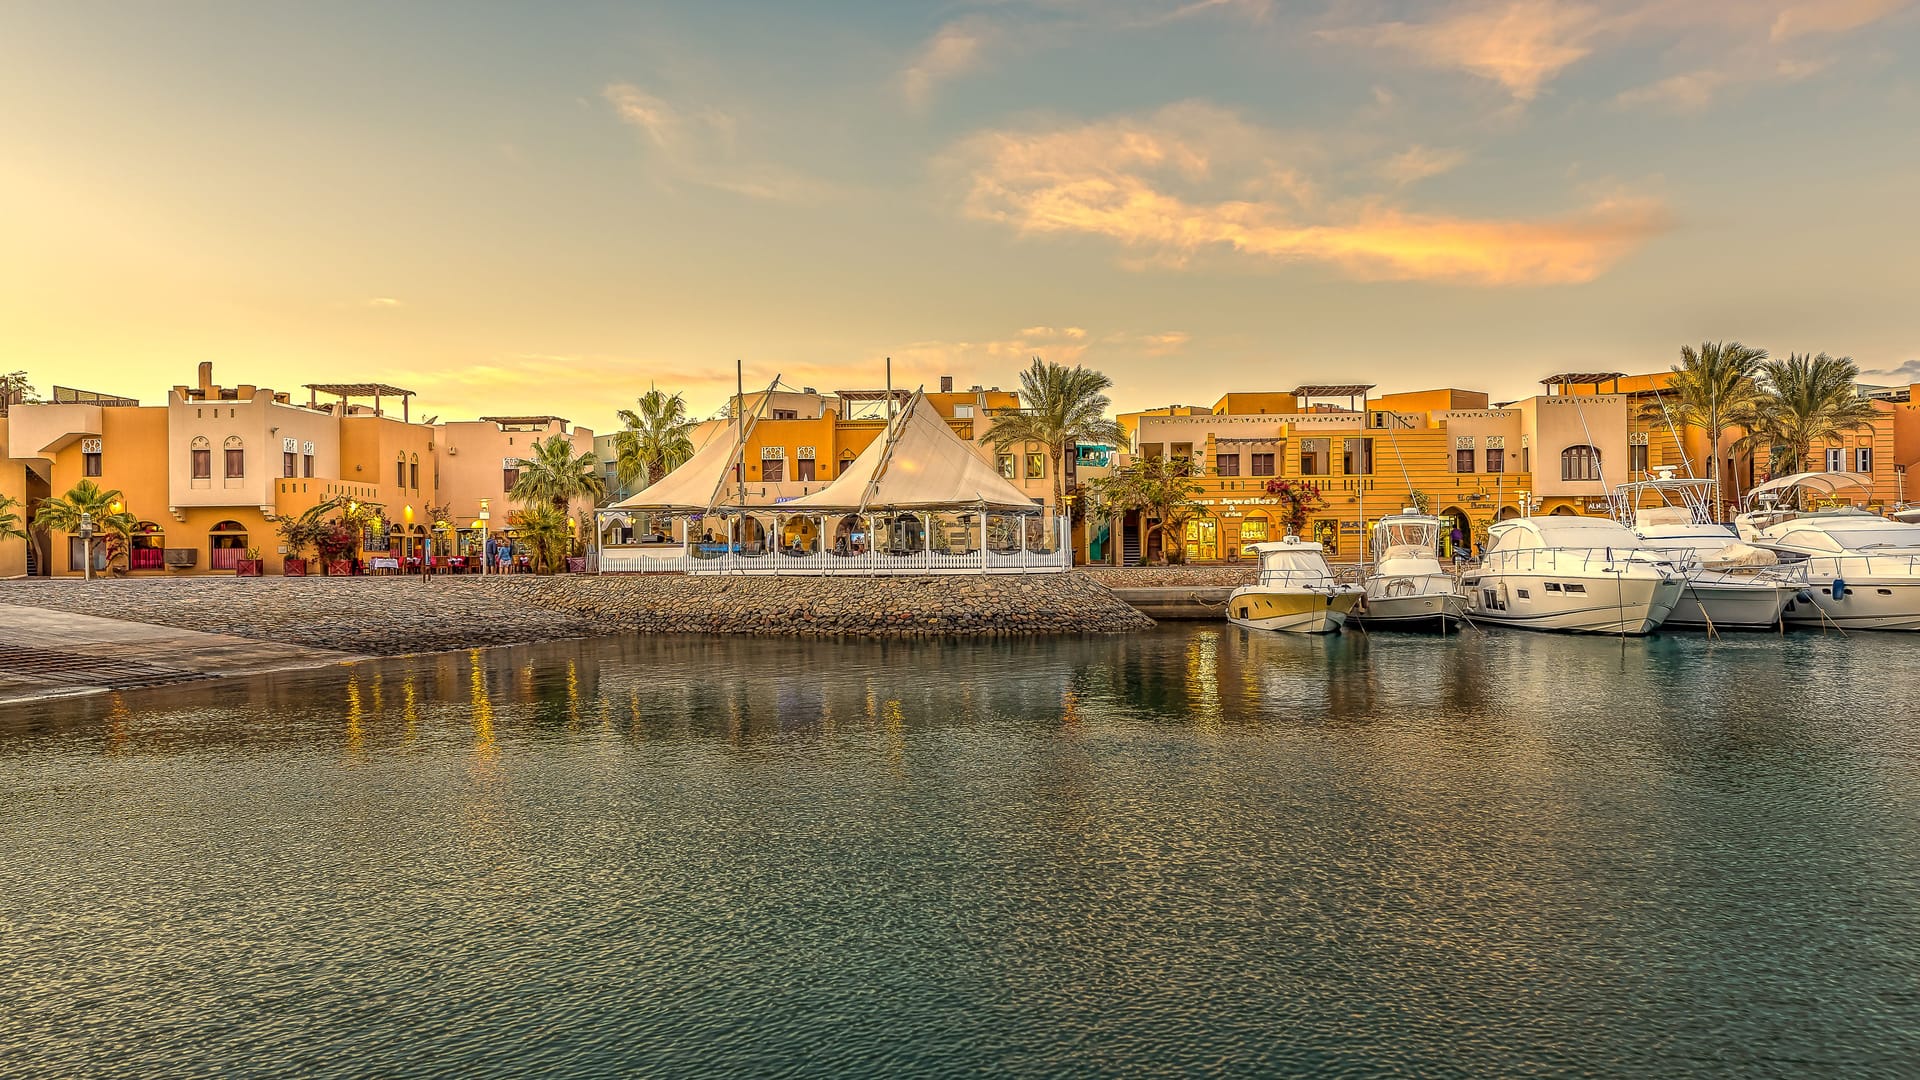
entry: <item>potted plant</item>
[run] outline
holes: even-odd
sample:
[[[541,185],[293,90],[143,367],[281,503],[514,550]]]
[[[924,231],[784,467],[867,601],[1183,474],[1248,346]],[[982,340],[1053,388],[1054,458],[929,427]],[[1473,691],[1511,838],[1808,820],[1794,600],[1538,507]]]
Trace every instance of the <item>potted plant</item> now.
[[[306,576],[308,569],[305,551],[313,545],[318,530],[316,522],[304,515],[296,518],[283,518],[278,524],[277,530],[284,543],[283,576]]]
[[[248,547],[245,556],[236,562],[236,577],[262,577],[263,565],[260,549],[256,547]]]
[[[325,573],[330,576],[348,576],[352,574],[360,541],[360,530],[348,521],[337,519],[320,524],[314,543]]]

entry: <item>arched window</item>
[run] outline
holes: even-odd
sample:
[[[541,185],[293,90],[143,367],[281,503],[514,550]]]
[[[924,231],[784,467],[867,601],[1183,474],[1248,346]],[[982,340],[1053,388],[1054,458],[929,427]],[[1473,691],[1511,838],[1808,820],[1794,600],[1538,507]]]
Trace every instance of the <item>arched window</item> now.
[[[403,488],[407,487],[406,463],[405,454],[398,455],[396,463],[396,487]]]
[[[246,553],[248,536],[245,527],[237,521],[223,520],[212,527],[209,532],[209,568],[215,570],[235,570]]]
[[[190,445],[190,479],[195,480],[211,480],[211,449],[209,440],[203,436],[193,438]]]
[[[1600,470],[1600,453],[1595,447],[1588,445],[1574,445],[1564,450],[1562,454],[1562,481],[1595,481],[1601,479]]]
[[[417,454],[412,454],[409,460],[409,480],[408,487],[415,490],[420,489],[419,468],[419,459]]]
[[[245,477],[244,445],[242,439],[237,436],[230,436],[223,442],[224,458],[224,476],[229,479]]]

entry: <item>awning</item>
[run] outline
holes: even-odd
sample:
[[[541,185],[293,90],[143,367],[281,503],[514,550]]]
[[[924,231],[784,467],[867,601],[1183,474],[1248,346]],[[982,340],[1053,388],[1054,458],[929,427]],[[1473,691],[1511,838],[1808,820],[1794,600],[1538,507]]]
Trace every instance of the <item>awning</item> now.
[[[1782,491],[1797,487],[1816,493],[1829,495],[1848,490],[1858,490],[1864,493],[1871,493],[1874,483],[1873,477],[1869,474],[1854,472],[1804,472],[1777,478],[1756,486],[1749,491],[1750,497],[1771,491]]]

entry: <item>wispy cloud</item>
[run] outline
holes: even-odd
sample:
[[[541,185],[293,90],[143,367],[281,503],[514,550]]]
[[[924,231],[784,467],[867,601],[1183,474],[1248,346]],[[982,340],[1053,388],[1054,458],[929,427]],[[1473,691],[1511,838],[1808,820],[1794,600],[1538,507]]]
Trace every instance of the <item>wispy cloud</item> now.
[[[979,17],[969,17],[943,25],[923,46],[901,74],[901,90],[908,104],[915,108],[925,108],[941,84],[978,68],[985,62],[987,51],[1002,35],[996,24]]]
[[[1622,103],[1664,104],[1696,109],[1712,99],[1721,88],[1737,83],[1804,78],[1823,64],[1820,58],[1785,51],[1797,39],[1835,36],[1858,30],[1912,6],[1917,0],[1652,0],[1444,0],[1428,7],[1424,18],[1332,26],[1318,31],[1322,39],[1396,54],[1433,70],[1457,71],[1499,84],[1516,102],[1529,102],[1569,69],[1601,51],[1641,42],[1688,42],[1695,66],[1619,96]]]
[[[1862,372],[1861,381],[1871,384],[1905,385],[1920,384],[1920,358],[1915,358],[1893,368]]]
[[[1147,331],[1116,330],[1096,336],[1080,326],[1057,327],[1042,325],[1023,328],[1009,335],[955,340],[921,340],[889,351],[897,364],[917,370],[961,374],[964,379],[1010,386],[1032,357],[1038,356],[1052,362],[1067,364],[1104,361],[1130,357],[1165,357],[1179,352],[1192,340],[1189,332],[1177,330]]]
[[[1228,252],[1270,261],[1327,264],[1349,277],[1365,280],[1426,280],[1488,285],[1563,284],[1592,280],[1629,252],[1670,227],[1669,216],[1657,201],[1613,196],[1557,218],[1530,220],[1472,218],[1406,208],[1381,194],[1329,200],[1303,171],[1277,156],[1289,142],[1217,107],[1188,102],[1143,118],[1125,117],[1074,127],[983,132],[963,142],[948,158],[964,186],[961,207],[964,216],[1005,226],[1026,237],[1077,234],[1107,237],[1123,247],[1131,266],[1183,267],[1205,252]]]
[[[404,306],[400,299],[389,297],[374,297],[366,300],[364,306],[377,309],[394,309]]]
[[[621,121],[639,131],[669,180],[680,180],[752,198],[789,202],[813,202],[825,197],[828,187],[816,178],[759,158],[741,146],[741,121],[735,114],[710,106],[687,109],[628,82],[608,84],[602,93]]]
[[[1466,153],[1458,149],[1433,148],[1415,145],[1387,160],[1380,168],[1381,175],[1395,186],[1405,186],[1452,171],[1466,160]]]

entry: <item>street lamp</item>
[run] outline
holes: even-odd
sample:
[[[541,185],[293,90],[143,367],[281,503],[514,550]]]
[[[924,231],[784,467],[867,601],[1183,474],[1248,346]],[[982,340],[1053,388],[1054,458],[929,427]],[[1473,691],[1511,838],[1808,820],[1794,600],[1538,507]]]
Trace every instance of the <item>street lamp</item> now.
[[[82,512],[79,524],[79,535],[83,542],[83,580],[91,580],[92,544],[94,530],[92,516],[90,512]]]
[[[490,499],[482,497],[480,511],[478,519],[482,533],[481,555],[482,559],[481,574],[486,575],[489,571],[488,565],[491,561],[490,508]]]

